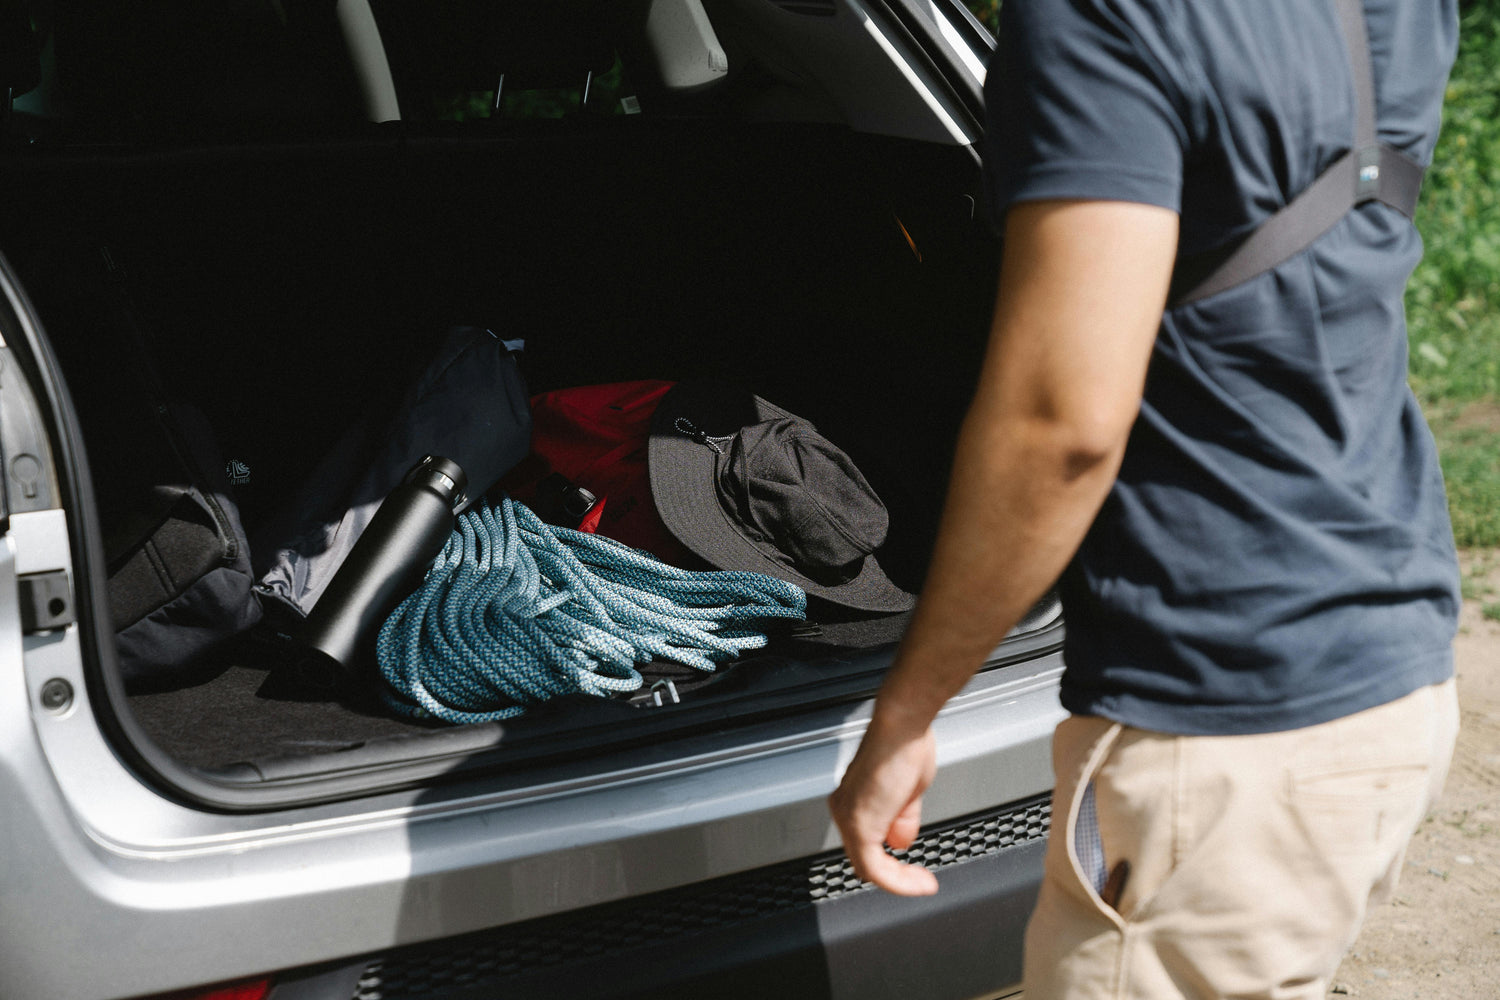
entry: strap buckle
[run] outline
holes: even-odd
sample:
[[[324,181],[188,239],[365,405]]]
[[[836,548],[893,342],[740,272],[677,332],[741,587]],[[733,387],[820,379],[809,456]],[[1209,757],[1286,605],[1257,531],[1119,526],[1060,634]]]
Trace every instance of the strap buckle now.
[[[680,704],[680,697],[673,681],[669,679],[662,679],[654,683],[650,689],[651,701],[655,707],[662,707],[665,703],[663,696],[664,689],[672,704]]]
[[[1359,148],[1356,159],[1356,168],[1355,203],[1360,203],[1378,198],[1380,185],[1381,169],[1381,150],[1378,144]]]

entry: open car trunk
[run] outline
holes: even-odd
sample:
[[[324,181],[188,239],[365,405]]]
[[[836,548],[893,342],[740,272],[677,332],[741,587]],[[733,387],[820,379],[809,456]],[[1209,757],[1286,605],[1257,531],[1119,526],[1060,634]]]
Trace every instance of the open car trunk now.
[[[249,534],[368,407],[400,388],[451,324],[475,324],[526,343],[520,364],[530,392],[630,379],[727,379],[809,420],[851,456],[887,505],[891,531],[877,559],[898,586],[918,590],[942,498],[952,444],[983,345],[995,274],[995,248],[976,205],[979,170],[971,148],[870,136],[824,124],[726,124],[619,117],[424,128],[374,127],[356,136],[301,142],[19,151],[8,156],[3,244],[33,296],[76,403],[102,508],[130,451],[110,416],[132,368],[120,356],[133,348],[102,276],[80,263],[105,248],[128,269],[130,289],[167,385],[205,412],[224,453],[252,470],[239,501]],[[488,764],[570,755],[872,695],[907,616],[855,614],[813,599],[807,627],[777,633],[770,645],[705,677],[667,664],[646,667],[647,689],[620,699],[563,696],[508,722],[452,727],[393,716],[368,691],[318,696],[279,681],[288,648],[254,629],[218,646],[184,672],[130,688],[127,710],[162,753],[219,781],[248,784],[381,769],[428,757]],[[1000,651],[995,664],[1030,657],[1058,642],[1057,609],[1040,606]]]

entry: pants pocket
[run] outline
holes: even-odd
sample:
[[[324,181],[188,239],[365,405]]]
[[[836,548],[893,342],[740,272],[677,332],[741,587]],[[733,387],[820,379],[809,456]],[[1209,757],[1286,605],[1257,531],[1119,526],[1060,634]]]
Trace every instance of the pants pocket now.
[[[1063,832],[1064,855],[1067,863],[1066,879],[1074,892],[1083,898],[1093,908],[1117,925],[1120,921],[1119,914],[1101,898],[1095,879],[1099,866],[1106,869],[1111,860],[1103,857],[1103,846],[1094,805],[1093,781],[1123,729],[1119,723],[1111,723],[1100,732],[1082,761],[1074,782],[1069,785]]]
[[[1290,780],[1290,804],[1310,842],[1321,852],[1332,857],[1348,856],[1400,845],[1410,835],[1425,808],[1431,782],[1430,767],[1424,763],[1371,764],[1335,769],[1294,772]]]

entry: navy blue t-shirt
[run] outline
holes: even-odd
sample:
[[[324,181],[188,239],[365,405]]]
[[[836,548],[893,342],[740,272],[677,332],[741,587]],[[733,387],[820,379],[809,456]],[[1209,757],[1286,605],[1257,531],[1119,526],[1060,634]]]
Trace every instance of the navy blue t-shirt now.
[[[1356,208],[1306,252],[1243,285],[1165,313],[1119,478],[1061,583],[1067,628],[1064,707],[1165,733],[1220,734],[1277,731],[1322,722],[1389,701],[1452,675],[1451,643],[1459,604],[1456,558],[1434,443],[1408,386],[1403,288],[1422,251],[1413,223],[1382,204]],[[986,88],[988,192],[997,223],[1016,201],[1059,198],[1124,200],[1179,211],[1181,253],[1199,252],[1246,233],[1295,196],[1353,143],[1356,98],[1332,0],[1006,0]],[[1380,137],[1423,163],[1430,162],[1457,35],[1455,0],[1366,0]]]

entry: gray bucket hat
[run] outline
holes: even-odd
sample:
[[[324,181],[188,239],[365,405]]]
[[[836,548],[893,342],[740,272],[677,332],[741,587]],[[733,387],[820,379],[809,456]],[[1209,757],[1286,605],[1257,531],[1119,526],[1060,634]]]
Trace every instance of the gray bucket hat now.
[[[766,573],[799,585],[808,593],[845,607],[863,611],[896,612],[912,609],[916,599],[890,581],[872,555],[885,539],[889,521],[885,507],[851,459],[808,422],[748,392],[709,382],[683,382],[663,396],[652,418],[648,462],[653,500],[663,523],[680,542],[715,567]]]

